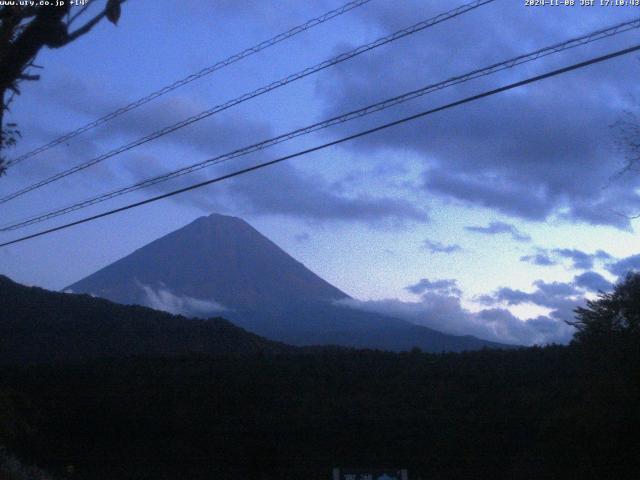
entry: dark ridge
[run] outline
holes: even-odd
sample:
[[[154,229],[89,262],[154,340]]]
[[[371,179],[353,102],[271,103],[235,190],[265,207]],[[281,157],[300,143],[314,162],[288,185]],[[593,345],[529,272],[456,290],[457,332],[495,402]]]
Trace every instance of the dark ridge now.
[[[291,352],[295,348],[279,343],[270,341],[248,332],[221,318],[192,319],[155,310],[141,306],[128,306],[83,294],[68,294],[48,291],[37,287],[26,287],[16,283],[4,276],[0,277],[0,362],[7,363],[73,362],[101,358],[118,358],[142,355],[162,355],[175,356],[187,354],[245,354]]]
[[[336,301],[350,298],[347,294],[325,281],[296,260],[242,219],[213,213],[206,217],[201,217],[186,226],[158,239],[68,287],[71,291],[95,295],[123,304],[140,304],[162,309],[171,309],[162,301],[158,292],[181,301],[181,313],[205,318],[222,314],[237,325],[266,338],[299,346],[332,344],[348,347],[382,349],[400,351],[417,347],[429,352],[475,350],[485,348],[508,348],[503,345],[468,336],[449,335],[396,318],[339,305]],[[212,311],[192,310],[185,302],[204,304],[214,302],[223,306],[225,310]]]

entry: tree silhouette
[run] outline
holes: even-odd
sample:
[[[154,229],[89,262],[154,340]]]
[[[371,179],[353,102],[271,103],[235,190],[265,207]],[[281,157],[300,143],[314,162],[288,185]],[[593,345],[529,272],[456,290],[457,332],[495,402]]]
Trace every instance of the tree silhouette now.
[[[634,342],[640,341],[640,272],[629,272],[624,280],[615,285],[613,292],[609,293],[601,292],[596,300],[588,300],[586,308],[579,307],[575,310],[576,316],[576,322],[567,322],[577,328],[574,338],[574,342],[579,344],[589,343]]]
[[[16,95],[20,94],[20,82],[38,80],[40,76],[32,73],[32,69],[41,68],[33,63],[42,47],[61,48],[88,33],[104,18],[115,24],[119,21],[121,5],[125,0],[105,0],[103,9],[90,18],[86,18],[89,8],[94,2],[87,2],[72,13],[71,2],[67,1],[56,2],[52,0],[43,5],[22,5],[18,2],[14,5],[0,6],[0,175],[4,174],[6,167],[2,152],[7,147],[15,144],[20,135],[16,125],[9,123],[5,125],[4,116]],[[84,21],[81,26],[76,27],[77,21]]]
[[[626,110],[621,118],[613,125],[617,130],[620,144],[626,155],[626,163],[620,173],[625,173],[631,171],[638,173],[640,169],[640,119],[635,111]]]

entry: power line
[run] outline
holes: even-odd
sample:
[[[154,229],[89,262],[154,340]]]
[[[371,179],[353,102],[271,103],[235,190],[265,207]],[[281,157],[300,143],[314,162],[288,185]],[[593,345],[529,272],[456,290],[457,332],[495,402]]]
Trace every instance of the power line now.
[[[88,222],[170,197],[238,176],[333,146],[418,119],[429,115],[504,92],[591,65],[599,63],[640,50],[640,44],[562,68],[475,95],[432,109],[428,110],[387,123],[317,146],[266,162],[262,163],[176,190],[82,219],[42,231],[0,244],[0,247],[8,246],[74,226]]]
[[[522,55],[433,84],[382,101],[281,135],[172,171],[77,203],[0,227],[0,231],[11,231],[45,221],[98,203],[188,174],[204,168],[261,150],[297,137],[374,113],[442,89],[491,74],[553,54],[583,45],[634,29],[640,28],[640,18],[624,22],[577,37]]]
[[[233,99],[174,124],[157,131],[123,146],[117,148],[86,162],[59,173],[15,192],[0,198],[0,204],[5,203],[20,196],[90,167],[114,156],[161,137],[251,99],[262,95],[288,84],[355,57],[361,54],[410,35],[417,33],[425,29],[456,17],[486,4],[494,2],[496,0],[476,0],[391,34],[322,62],[279,80]]]
[[[372,0],[354,0],[336,9],[327,12],[322,15],[290,29],[256,45],[246,49],[199,71],[151,93],[144,97],[134,101],[75,130],[69,132],[35,149],[17,157],[7,162],[7,168],[39,154],[103,124],[127,112],[139,107],[183,86],[259,52],[297,35],[365,4]]]

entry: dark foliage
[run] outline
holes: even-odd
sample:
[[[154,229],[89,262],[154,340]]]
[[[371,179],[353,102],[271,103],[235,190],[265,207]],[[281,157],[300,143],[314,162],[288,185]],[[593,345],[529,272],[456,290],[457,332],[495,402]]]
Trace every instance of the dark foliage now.
[[[35,463],[59,475],[68,464],[74,465],[76,478],[92,480],[113,479],[328,478],[332,466],[406,466],[414,478],[447,479],[636,478],[640,455],[637,433],[640,429],[640,369],[621,368],[620,362],[639,364],[638,356],[621,359],[596,357],[577,347],[552,347],[504,351],[486,351],[461,354],[386,353],[371,351],[328,351],[304,354],[163,358],[105,361],[67,367],[39,366],[4,368],[1,389],[20,396],[20,426],[3,441],[27,463]]]
[[[25,465],[39,465],[55,477],[94,480],[249,478],[254,479],[327,479],[334,466],[408,467],[412,479],[635,479],[640,468],[640,348],[628,341],[614,343],[609,336],[594,336],[569,346],[426,355],[417,349],[404,353],[338,349],[295,349],[264,341],[220,320],[215,331],[204,322],[193,322],[200,329],[188,334],[176,329],[176,340],[163,337],[163,342],[185,342],[192,350],[198,340],[211,345],[228,345],[217,355],[180,354],[185,349],[164,350],[141,348],[129,351],[145,354],[134,358],[114,358],[62,364],[5,364],[0,371],[0,442]],[[0,334],[0,352],[6,352],[6,338],[20,331],[32,343],[39,328],[45,332],[40,340],[52,352],[84,346],[78,360],[87,358],[87,341],[103,356],[119,337],[128,339],[129,345],[149,345],[136,329],[138,320],[155,340],[153,324],[185,324],[185,319],[139,307],[126,307],[85,296],[56,295],[60,304],[50,304],[50,292],[29,288],[28,301],[5,296],[0,299],[5,328]],[[47,303],[56,321],[35,319],[26,326],[6,323],[8,318],[28,319],[31,309],[38,308],[38,298]],[[636,306],[634,283],[628,280],[606,299],[619,298]],[[60,342],[59,330],[78,329],[77,344]],[[1,278],[5,285],[0,292],[25,293],[25,288]],[[102,327],[97,332],[82,330],[88,322]]]
[[[348,299],[348,295],[315,274],[242,219],[225,215],[211,214],[157,239],[68,287],[77,293],[92,293],[121,304],[146,304],[149,300],[149,290],[167,292],[171,295],[191,297],[195,299],[213,299],[228,308],[223,315],[235,324],[267,338],[295,345],[332,345],[400,351],[417,347],[430,352],[474,350],[484,348],[508,348],[502,345],[470,336],[449,335],[399,319],[334,303]],[[197,311],[194,315],[204,315],[205,311]]]
[[[621,348],[623,344],[640,348],[640,272],[628,273],[624,280],[615,285],[613,292],[609,293],[601,292],[596,300],[588,300],[586,308],[579,307],[575,310],[576,316],[576,321],[570,323],[578,329],[574,337],[574,342],[582,344],[594,343],[598,348],[607,345]]]
[[[47,2],[7,2],[12,4],[0,6],[0,176],[4,173],[6,165],[2,150],[13,145],[19,136],[15,124],[4,124],[4,114],[8,109],[15,95],[20,95],[20,82],[39,80],[40,76],[29,72],[35,68],[41,68],[33,63],[42,48],[46,47],[54,49],[63,47],[87,34],[104,18],[116,25],[120,17],[121,5],[125,0],[106,0],[103,9],[90,18],[85,18],[90,2],[81,7],[72,9],[70,1],[56,2],[52,0]],[[79,20],[82,24],[76,25]]]
[[[143,354],[160,355],[177,355],[189,353],[263,353],[290,351],[292,347],[269,341],[248,332],[220,318],[205,320],[189,319],[139,306],[124,306],[86,295],[75,295],[51,292],[39,288],[22,286],[0,275],[0,363],[19,362],[59,362],[78,361],[108,357],[124,357]]]

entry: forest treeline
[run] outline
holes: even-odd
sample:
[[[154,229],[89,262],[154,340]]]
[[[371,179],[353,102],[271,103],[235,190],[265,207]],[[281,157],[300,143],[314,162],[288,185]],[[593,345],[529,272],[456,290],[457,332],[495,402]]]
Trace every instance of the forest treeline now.
[[[640,365],[637,351],[621,350],[596,352],[582,347],[553,347],[438,355],[413,352],[399,354],[370,351],[330,351],[302,354],[256,355],[115,360],[78,365],[17,367],[4,369],[1,390],[3,442],[24,461],[45,468],[61,478],[95,479],[328,478],[333,466],[401,466],[410,469],[411,478],[437,479],[476,478],[512,479],[569,478],[635,478],[639,465],[640,399]],[[73,475],[64,472],[73,464]]]
[[[330,479],[331,467],[407,467],[411,479],[637,479],[640,466],[640,343],[638,334],[640,277],[631,278],[577,313],[578,334],[571,345],[428,355],[417,350],[402,353],[328,348],[315,350],[211,355],[151,356],[61,364],[6,365],[0,372],[0,442],[25,464],[45,468],[53,477],[85,480],[250,478],[261,479]]]

